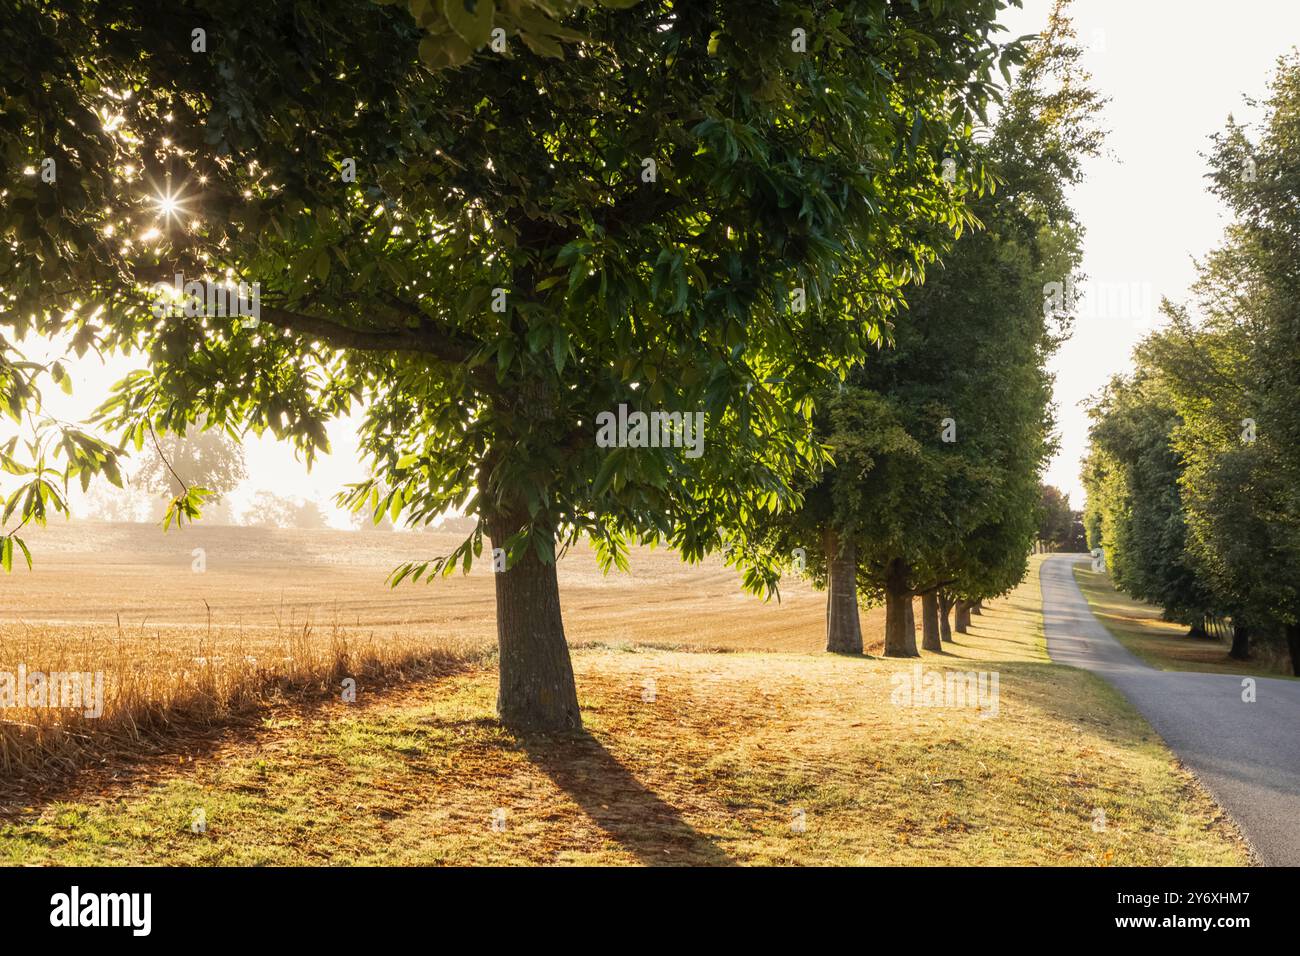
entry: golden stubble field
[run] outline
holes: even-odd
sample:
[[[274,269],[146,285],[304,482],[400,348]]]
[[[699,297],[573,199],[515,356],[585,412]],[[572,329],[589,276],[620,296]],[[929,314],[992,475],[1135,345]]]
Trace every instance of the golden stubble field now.
[[[0,579],[0,672],[104,672],[104,714],[90,721],[71,709],[8,707],[0,711],[0,770],[9,775],[40,775],[64,765],[70,770],[87,749],[137,750],[155,729],[174,735],[188,724],[209,725],[277,697],[335,692],[346,676],[372,683],[419,674],[422,668],[483,655],[495,646],[494,599],[490,562],[479,563],[471,573],[389,588],[387,574],[402,561],[443,555],[461,540],[452,533],[285,531],[201,525],[165,532],[154,525],[61,521],[26,534],[36,562]],[[651,645],[680,648],[817,653],[823,648],[824,596],[799,579],[788,580],[779,601],[763,601],[740,590],[738,575],[715,558],[692,567],[668,549],[634,549],[630,573],[602,574],[589,547],[581,544],[561,561],[559,573],[567,631],[572,644]],[[883,610],[864,613],[868,640],[880,641]]]
[[[28,533],[37,566],[0,579],[0,622],[7,638],[16,631],[64,634],[91,631],[100,639],[145,640],[151,647],[188,652],[210,637],[223,646],[260,647],[308,624],[319,634],[340,628],[355,638],[484,645],[495,642],[493,582],[489,561],[477,563],[472,573],[391,588],[384,581],[398,563],[447,553],[462,539],[456,534],[334,531],[293,531],[197,526],[167,532],[150,525],[72,522]],[[693,567],[667,549],[633,548],[631,573],[602,574],[585,543],[561,560],[559,573],[566,624],[571,643],[623,641],[735,649],[815,652],[822,649],[825,597],[800,579],[788,578],[779,601],[765,602],[740,591],[738,574],[714,558]],[[205,570],[192,570],[200,556]]]

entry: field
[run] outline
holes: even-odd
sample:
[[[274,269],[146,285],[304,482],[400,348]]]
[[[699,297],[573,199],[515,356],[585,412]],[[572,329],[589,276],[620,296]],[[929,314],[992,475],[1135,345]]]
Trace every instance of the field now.
[[[890,696],[916,662],[822,655],[823,597],[803,584],[791,585],[778,606],[741,594],[732,573],[716,564],[687,568],[671,552],[636,552],[631,576],[603,578],[583,549],[562,562],[561,585],[588,734],[577,738],[519,738],[492,720],[491,579],[483,573],[390,591],[382,579],[397,561],[447,544],[436,535],[270,532],[202,527],[167,536],[139,527],[77,524],[33,536],[39,570],[6,579],[0,668],[96,660],[92,645],[111,643],[110,669],[122,668],[135,690],[62,750],[56,727],[47,727],[40,759],[12,776],[0,823],[0,861],[13,864],[630,863],[679,864],[1241,864],[1248,855],[1233,826],[1126,703],[1095,677],[1048,662],[1042,639],[1037,574],[975,619],[970,633],[922,662],[927,670],[997,672],[997,715],[968,708],[898,706]],[[37,754],[11,718],[5,728],[15,757]],[[339,700],[339,675],[361,672],[356,704]],[[864,614],[869,640],[880,638],[880,614]],[[193,548],[203,548],[208,570],[191,572]]]
[[[165,533],[153,525],[55,522],[26,536],[36,556],[36,567],[3,580],[0,593],[0,624],[41,626],[42,632],[73,634],[110,627],[123,639],[195,647],[210,638],[226,649],[241,641],[248,652],[281,646],[287,633],[309,625],[318,633],[337,628],[356,638],[403,642],[485,646],[495,642],[493,584],[489,561],[429,585],[386,586],[385,577],[400,562],[448,553],[462,538],[448,533],[285,531],[196,525]],[[739,591],[737,574],[715,558],[691,567],[669,550],[636,549],[630,574],[602,574],[589,547],[580,545],[561,561],[559,574],[568,634],[573,642],[620,640],[701,647],[708,645],[734,649],[809,652],[821,649],[825,597],[800,580],[790,577],[779,602],[767,603]],[[194,572],[195,549],[201,549],[205,570]]]
[[[401,561],[447,553],[461,538],[449,533],[286,531],[197,525],[164,533],[156,526],[83,522],[52,524],[27,535],[37,563],[0,580],[0,671],[105,671],[105,713],[93,722],[69,718],[69,712],[16,708],[0,726],[0,768],[11,782],[24,776],[46,777],[106,748],[147,749],[156,730],[168,736],[244,713],[280,696],[318,696],[349,676],[363,683],[390,683],[456,659],[478,656],[495,646],[493,581],[487,562],[469,573],[391,589],[384,580]],[[579,545],[559,565],[568,637],[575,646],[591,642],[812,653],[823,647],[824,596],[792,578],[779,601],[764,602],[739,590],[736,573],[715,560],[689,567],[668,550],[637,550],[630,574],[602,575],[589,548]],[[879,642],[883,610],[875,610],[863,621]]]

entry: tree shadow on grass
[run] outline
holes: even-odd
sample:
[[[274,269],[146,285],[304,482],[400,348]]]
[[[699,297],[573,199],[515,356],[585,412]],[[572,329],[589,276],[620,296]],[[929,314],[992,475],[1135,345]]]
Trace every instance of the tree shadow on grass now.
[[[734,862],[708,837],[691,827],[677,810],[645,786],[596,739],[585,733],[566,737],[538,736],[519,737],[519,742],[529,759],[580,806],[590,819],[645,865],[734,866]]]

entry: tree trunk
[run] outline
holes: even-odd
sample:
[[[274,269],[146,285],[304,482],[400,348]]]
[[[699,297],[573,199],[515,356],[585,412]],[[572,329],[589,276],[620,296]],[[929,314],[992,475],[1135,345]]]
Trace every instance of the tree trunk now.
[[[969,603],[959,598],[956,602],[954,612],[954,627],[957,633],[967,633],[970,623]]]
[[[982,601],[973,602],[968,606],[969,614],[976,615],[981,615],[983,610]]]
[[[1286,628],[1286,637],[1294,676],[1300,676],[1300,625],[1294,624],[1289,624]]]
[[[933,652],[942,652],[939,622],[939,606],[936,590],[932,589],[921,593],[922,607],[922,649]]]
[[[563,626],[555,563],[545,564],[530,546],[514,566],[495,573],[496,615],[499,650],[499,685],[497,709],[503,724],[517,731],[568,732],[582,729],[572,666]],[[493,547],[504,548],[506,540],[526,522],[521,512],[512,517],[501,515],[487,517],[487,528]]]
[[[1229,657],[1240,660],[1248,660],[1250,656],[1250,629],[1247,625],[1234,622],[1232,642]]]
[[[840,543],[839,535],[831,528],[823,536],[828,570],[827,607],[827,652],[859,655],[864,651],[857,600],[856,577],[856,548],[852,539]]]
[[[953,638],[949,620],[949,614],[953,605],[953,601],[947,590],[939,590],[938,597],[939,627],[942,642],[952,642]]]
[[[906,563],[900,559],[893,559],[887,564],[885,585],[886,602],[885,657],[918,657],[919,653],[916,647],[914,630],[908,627],[912,595],[908,587],[908,569]]]

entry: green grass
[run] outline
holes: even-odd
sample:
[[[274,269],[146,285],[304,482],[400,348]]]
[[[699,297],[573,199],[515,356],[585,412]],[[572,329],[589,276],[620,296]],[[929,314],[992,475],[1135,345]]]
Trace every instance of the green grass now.
[[[1189,637],[1187,626],[1162,620],[1160,608],[1130,597],[1117,590],[1108,574],[1090,570],[1084,563],[1074,565],[1074,575],[1094,614],[1114,637],[1143,661],[1160,670],[1206,672],[1294,679],[1284,652],[1274,653],[1256,647],[1252,660],[1240,661],[1228,656],[1229,643],[1215,639]]]

